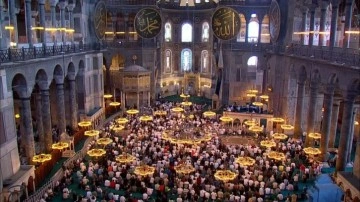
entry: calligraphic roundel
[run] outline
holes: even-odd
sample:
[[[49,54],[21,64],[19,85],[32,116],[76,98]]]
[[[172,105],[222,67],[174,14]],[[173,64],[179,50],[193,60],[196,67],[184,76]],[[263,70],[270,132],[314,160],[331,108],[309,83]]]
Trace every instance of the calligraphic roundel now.
[[[102,39],[104,38],[105,33],[107,25],[106,26],[107,20],[107,13],[105,4],[103,1],[99,1],[96,5],[94,12],[93,20],[94,24],[94,28],[96,37],[101,40]]]
[[[222,7],[217,9],[214,13],[212,17],[212,28],[214,35],[218,38],[222,40],[228,40],[232,39],[237,36],[238,33],[240,29],[240,25],[241,23],[239,15],[236,10],[233,9],[228,7]]]
[[[160,13],[156,10],[152,8],[144,8],[139,11],[136,15],[134,21],[135,31],[136,29],[137,34],[143,38],[153,38],[157,36],[160,33],[162,25],[162,21]]]
[[[269,21],[270,37],[272,42],[276,42],[278,39],[280,31],[280,23],[281,18],[280,9],[279,5],[276,0],[272,0],[269,10],[269,16],[270,20]]]

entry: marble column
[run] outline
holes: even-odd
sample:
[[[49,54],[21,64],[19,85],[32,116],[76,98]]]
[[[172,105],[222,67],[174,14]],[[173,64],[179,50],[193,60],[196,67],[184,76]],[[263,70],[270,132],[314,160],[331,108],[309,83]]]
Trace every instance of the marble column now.
[[[52,134],[51,112],[50,109],[49,89],[43,89],[45,90],[41,90],[41,100],[42,108],[41,106],[43,124],[44,136],[45,150],[47,153],[51,152],[51,147],[53,143]]]
[[[332,112],[334,93],[334,87],[332,86],[328,86],[324,95],[323,106],[324,104],[324,109],[322,122],[321,135],[321,140],[320,147],[322,154],[321,161],[326,161],[326,154],[328,149],[330,134],[330,129]]]
[[[0,1],[0,49],[6,49],[7,47],[6,43],[4,43],[4,39],[3,35],[4,31],[4,26],[3,21],[4,23],[3,16],[3,7],[4,9],[3,1]],[[1,194],[1,190],[0,188],[0,192]],[[0,179],[1,181],[1,177]]]
[[[305,43],[305,34],[304,34],[306,31],[307,19],[307,15],[308,9],[306,8],[302,8],[302,30],[300,30],[304,33],[301,34],[301,44],[304,45]]]
[[[60,14],[60,25],[62,29],[61,33],[62,41],[62,42],[64,46],[66,41],[65,36],[65,31],[64,29],[66,28],[65,23],[65,11],[66,3],[65,1],[61,1],[59,2]]]
[[[17,46],[18,44],[18,31],[16,10],[15,5],[15,1],[10,1],[12,0],[8,1],[9,5],[9,17],[10,25],[11,25],[15,28],[11,31],[11,35],[13,36],[13,40],[11,36],[10,39],[10,41],[15,42]]]
[[[51,0],[50,3],[50,9],[51,15],[50,13],[51,19],[51,25],[54,29],[56,26],[56,6],[58,1],[56,0]]]
[[[20,134],[23,136],[22,140],[25,141],[23,144],[25,148],[25,153],[27,160],[28,164],[32,162],[32,159],[35,154],[35,144],[34,139],[33,128],[31,110],[30,97],[23,97],[25,98],[20,98],[21,102],[21,112],[20,116],[22,117],[22,121],[21,125],[23,128],[23,134]]]
[[[305,146],[309,146],[311,138],[308,137],[309,133],[316,132],[315,130],[314,132],[315,116],[317,99],[318,93],[319,83],[316,82],[316,81],[312,81],[310,85],[310,95],[308,111],[307,124],[307,136],[305,140]]]
[[[113,35],[114,39],[116,36],[117,29],[116,31],[117,25],[117,19],[118,21],[117,13],[115,12],[111,14],[113,15],[111,17],[112,23],[112,29],[114,34]]]
[[[297,138],[301,138],[302,136],[302,116],[303,104],[303,100],[305,92],[305,85],[304,81],[300,81],[299,83],[298,81],[297,97],[296,112],[294,128],[294,137]]]
[[[69,17],[69,21],[70,29],[74,29],[74,18],[73,11],[75,7],[75,5],[73,2],[72,4],[68,4],[67,8],[68,8]],[[69,33],[71,34],[71,42],[73,45],[74,41],[74,32]]]
[[[351,30],[351,26],[353,10],[353,0],[346,0],[345,12],[345,23],[344,32],[349,31]],[[343,48],[348,48],[349,46],[350,38],[350,34],[344,33]]]
[[[335,147],[335,141],[337,132],[338,118],[339,114],[340,102],[341,101],[337,100],[333,102],[332,111],[331,123],[330,132],[330,136],[329,140],[328,147],[333,148]]]
[[[42,109],[41,96],[38,92],[38,94],[36,94],[36,126],[39,139],[40,152],[43,153],[45,151],[45,147],[44,142],[45,144],[44,136],[44,132],[42,116]]]
[[[357,179],[360,179],[360,134],[357,134],[356,148],[354,164],[353,165],[353,173],[356,178],[357,176]]]
[[[332,0],[332,13],[331,20],[330,37],[330,48],[333,48],[335,45],[336,39],[337,23],[338,19],[339,5],[339,0]]]
[[[354,123],[356,114],[354,111],[352,117],[351,121],[352,125],[350,125],[350,136],[349,136],[350,138],[348,140],[348,146],[349,150],[347,158],[347,162],[351,162],[351,154],[353,145],[354,137]]]
[[[76,86],[75,79],[71,79],[73,80],[69,80],[69,84],[70,88],[69,89],[69,101],[70,105],[71,121],[71,126],[73,130],[77,130],[78,124],[77,114],[78,114],[76,99]]]
[[[321,5],[321,10],[320,23],[320,27],[319,42],[319,46],[326,46],[325,35],[326,37],[325,33],[326,29],[325,31],[326,17],[326,13],[328,5],[328,2],[322,2]]]
[[[66,131],[66,125],[65,108],[64,91],[64,84],[62,83],[57,83],[56,86],[56,93],[57,107],[58,121],[58,125],[59,133],[61,134]]]
[[[32,36],[31,24],[32,18],[31,4],[31,0],[25,0],[25,17],[26,31],[27,41],[29,45],[29,47],[33,47]]]
[[[51,19],[51,26],[52,28],[56,28],[57,27],[56,18],[56,6],[58,1],[56,0],[51,0],[50,3],[50,9],[51,15],[50,13]],[[53,40],[52,40],[54,44],[55,46],[57,42],[57,35],[55,31],[52,31],[51,33]]]
[[[105,64],[105,68],[106,80],[106,84],[107,92],[112,92],[111,83],[110,67],[110,64]]]
[[[45,30],[40,30],[41,34],[41,41],[44,47],[46,46],[46,42],[45,27],[45,0],[38,0],[39,18],[40,26],[45,28],[43,29]]]
[[[246,25],[245,42],[246,43],[248,43],[249,27],[249,23],[247,23],[247,22],[250,22],[251,17],[250,17],[246,15],[245,14],[246,22],[247,24]]]
[[[346,167],[347,162],[347,158],[349,150],[348,146],[348,141],[350,137],[350,134],[351,128],[353,124],[352,119],[354,108],[354,104],[355,98],[357,94],[353,92],[347,92],[347,94],[344,100],[343,112],[341,130],[339,147],[338,148],[338,158],[336,162],[336,171],[344,171]]]
[[[315,28],[315,13],[316,9],[315,5],[311,5],[310,12],[310,28],[309,32],[310,30],[309,37],[309,44],[307,45],[311,46],[313,45]]]
[[[264,16],[260,16],[262,17],[258,16],[259,26],[258,39],[257,43],[261,43],[261,37],[262,35],[261,36],[262,28],[262,24]]]

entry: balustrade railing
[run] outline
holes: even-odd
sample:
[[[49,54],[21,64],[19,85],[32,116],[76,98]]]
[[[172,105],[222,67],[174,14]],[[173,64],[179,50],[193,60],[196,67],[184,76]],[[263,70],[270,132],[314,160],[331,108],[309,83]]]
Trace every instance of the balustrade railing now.
[[[73,44],[71,45],[58,45],[42,47],[22,48],[10,48],[2,50],[0,50],[0,64],[2,63],[22,61],[39,58],[45,58],[51,56],[61,55],[66,54],[81,52],[97,49],[99,49],[102,47],[98,44],[90,44],[92,45],[87,44],[81,45],[77,44]]]

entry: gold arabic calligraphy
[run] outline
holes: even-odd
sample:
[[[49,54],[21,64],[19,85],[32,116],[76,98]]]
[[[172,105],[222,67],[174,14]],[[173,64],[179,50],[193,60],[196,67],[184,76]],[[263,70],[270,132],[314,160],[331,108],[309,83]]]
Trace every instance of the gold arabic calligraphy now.
[[[135,22],[135,28],[137,32],[141,37],[146,38],[152,38],[156,36],[160,31],[161,27],[161,19],[160,15],[156,10],[148,8],[146,8],[141,11],[140,11],[136,17]]]
[[[213,17],[213,21],[212,25],[215,36],[223,40],[227,40],[231,39],[236,36],[240,28],[240,19],[237,13],[233,9],[224,7],[219,9],[214,13]]]

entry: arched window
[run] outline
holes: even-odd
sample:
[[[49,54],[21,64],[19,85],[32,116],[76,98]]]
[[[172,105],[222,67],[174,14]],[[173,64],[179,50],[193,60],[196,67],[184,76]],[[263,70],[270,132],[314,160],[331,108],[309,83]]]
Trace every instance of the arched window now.
[[[202,42],[208,42],[209,40],[209,24],[208,22],[204,22],[202,25]]]
[[[165,72],[171,73],[169,72],[171,72],[172,64],[172,55],[171,50],[167,49],[165,52]]]
[[[248,67],[255,67],[253,66],[257,67],[258,59],[258,57],[257,56],[253,56],[249,58],[247,63]]]
[[[184,42],[192,42],[192,26],[188,23],[186,23],[182,25],[181,41]]]
[[[192,69],[192,53],[190,49],[183,49],[181,53],[181,65],[182,71],[191,71]]]
[[[256,43],[258,42],[259,30],[259,24],[256,14],[252,14],[251,17],[250,21],[248,27],[249,25],[248,42],[251,43]]]
[[[237,36],[237,42],[245,42],[246,34],[246,27],[247,25],[245,16],[243,14],[239,14],[240,19],[241,23],[240,30]]]
[[[209,55],[207,50],[203,50],[201,53],[201,64],[202,70],[200,71],[204,72],[208,72],[209,62]]]
[[[269,24],[269,19],[268,15],[265,15],[261,24],[261,35],[260,42],[263,43],[270,43],[270,39]]]
[[[170,42],[172,39],[172,27],[170,22],[166,22],[168,23],[165,23],[165,40],[166,42]]]

